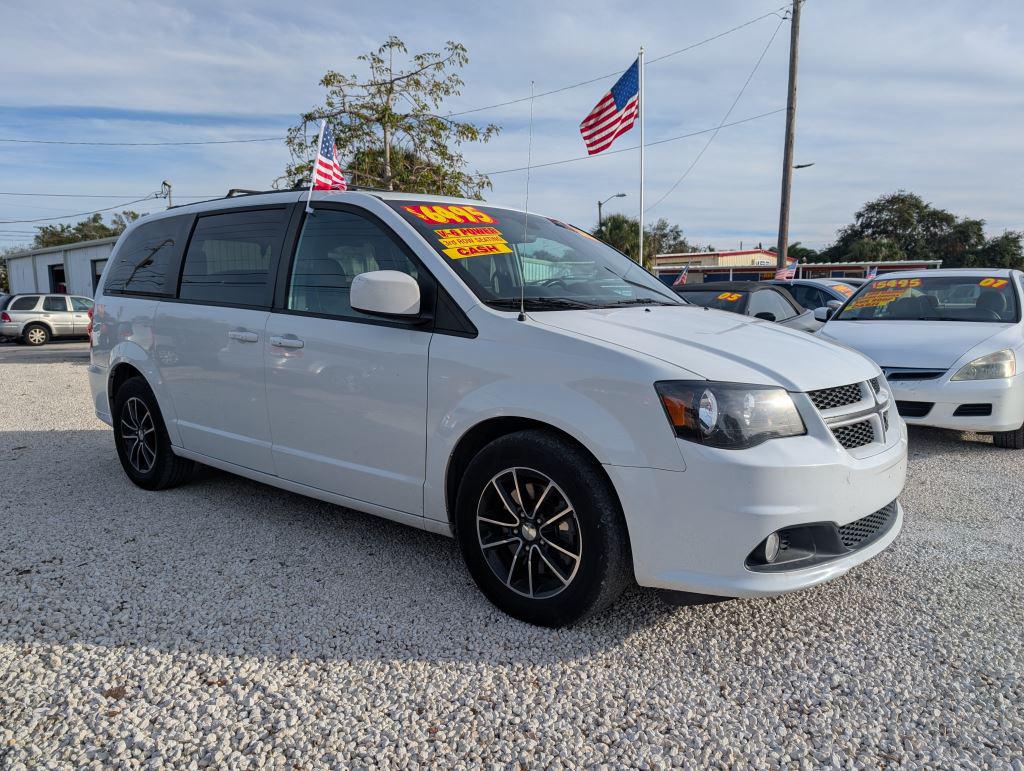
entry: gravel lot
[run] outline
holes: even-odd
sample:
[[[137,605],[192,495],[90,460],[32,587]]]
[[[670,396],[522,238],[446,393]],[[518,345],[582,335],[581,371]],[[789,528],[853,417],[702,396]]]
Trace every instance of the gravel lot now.
[[[90,412],[84,362],[36,363],[0,364],[0,767],[264,767],[548,765],[955,766],[1024,767],[1024,654],[1024,454],[998,450],[986,439],[915,429],[904,533],[885,554],[830,585],[783,598],[674,609],[647,591],[634,591],[605,616],[569,630],[548,631],[521,624],[493,610],[472,585],[452,541],[208,470],[177,491],[146,493],[129,484],[118,464],[109,431]]]

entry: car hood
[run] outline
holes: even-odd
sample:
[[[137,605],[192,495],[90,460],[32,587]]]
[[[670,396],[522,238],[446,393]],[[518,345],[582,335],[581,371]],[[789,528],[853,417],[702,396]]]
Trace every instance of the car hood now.
[[[653,357],[712,381],[780,385],[791,391],[808,391],[866,380],[878,374],[878,368],[862,355],[800,331],[786,329],[776,324],[730,313],[691,306],[646,306],[627,308],[531,313],[534,321],[574,334],[598,340]]]
[[[862,352],[883,367],[906,368],[948,369],[970,350],[1011,327],[1013,325],[998,323],[918,321],[844,321],[828,321],[818,333],[820,337],[840,343]]]

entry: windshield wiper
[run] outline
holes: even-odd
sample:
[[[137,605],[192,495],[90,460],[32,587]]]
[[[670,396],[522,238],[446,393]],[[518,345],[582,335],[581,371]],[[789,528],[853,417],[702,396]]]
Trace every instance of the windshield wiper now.
[[[618,301],[604,305],[603,307],[613,307],[635,305],[645,305],[674,306],[682,305],[685,303],[679,302],[671,302],[650,298],[633,298],[633,299]]]
[[[521,302],[526,309],[540,310],[563,309],[591,309],[599,306],[583,301],[561,297],[536,297],[534,298],[526,298],[521,301],[520,298],[498,298],[484,301],[489,306],[500,309],[519,310]]]

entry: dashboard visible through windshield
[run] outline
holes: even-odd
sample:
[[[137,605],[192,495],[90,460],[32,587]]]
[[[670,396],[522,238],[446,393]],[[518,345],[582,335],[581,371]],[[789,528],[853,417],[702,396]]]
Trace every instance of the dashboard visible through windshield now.
[[[837,316],[836,320],[924,320],[1011,323],[1020,319],[1017,296],[1012,279],[980,275],[943,275],[893,279],[878,279],[866,285],[845,305]]]
[[[496,207],[411,201],[392,200],[387,202],[416,229],[484,303],[501,310],[518,310],[521,296],[526,309],[557,310],[642,305],[683,305],[676,295],[660,281],[627,257],[580,229],[555,219]]]

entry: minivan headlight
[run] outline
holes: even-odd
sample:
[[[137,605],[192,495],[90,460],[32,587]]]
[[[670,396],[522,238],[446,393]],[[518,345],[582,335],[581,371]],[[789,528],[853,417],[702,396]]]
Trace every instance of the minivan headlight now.
[[[715,383],[704,381],[663,381],[654,384],[668,418],[678,437],[713,447],[732,449],[748,448],[772,439],[806,434],[806,428],[788,392],[781,388],[731,383]]]
[[[1009,349],[1004,349],[975,359],[962,367],[950,380],[955,381],[980,380],[1010,378],[1016,374],[1016,360],[1013,351]]]

